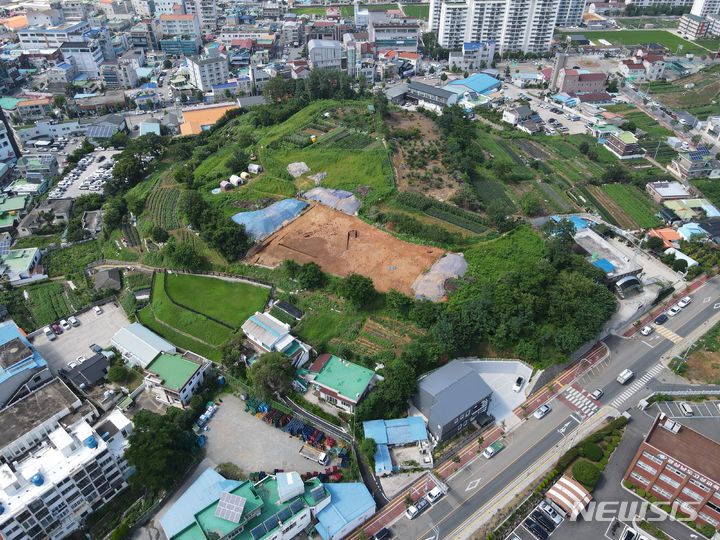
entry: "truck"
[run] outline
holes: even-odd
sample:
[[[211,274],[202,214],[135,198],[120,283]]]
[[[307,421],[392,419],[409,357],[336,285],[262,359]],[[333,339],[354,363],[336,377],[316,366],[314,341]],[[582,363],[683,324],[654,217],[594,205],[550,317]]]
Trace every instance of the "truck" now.
[[[495,441],[490,445],[483,450],[483,455],[488,459],[492,458],[495,455],[504,449],[504,444],[499,441]]]
[[[300,455],[311,461],[315,462],[321,465],[326,466],[329,461],[329,457],[327,453],[322,451],[307,444],[303,444],[299,451]]]
[[[625,369],[620,373],[616,379],[618,383],[622,384],[626,384],[628,381],[634,377],[634,373],[629,369]]]

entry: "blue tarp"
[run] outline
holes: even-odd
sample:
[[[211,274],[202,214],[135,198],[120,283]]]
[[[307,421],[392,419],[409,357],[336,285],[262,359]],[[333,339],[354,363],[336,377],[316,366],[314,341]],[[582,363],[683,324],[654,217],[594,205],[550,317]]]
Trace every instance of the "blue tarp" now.
[[[375,475],[381,476],[391,474],[393,469],[392,462],[388,446],[384,444],[378,444],[376,448],[376,452],[374,456],[375,466]]]
[[[499,80],[489,75],[482,73],[477,73],[466,78],[454,80],[449,85],[462,85],[475,92],[482,94],[490,92],[502,86],[502,84]]]
[[[364,434],[365,438],[373,438],[378,445],[384,444],[399,445],[412,444],[421,441],[427,441],[428,438],[424,420],[418,416],[412,416],[407,418],[388,420],[376,420],[363,422]]]
[[[295,199],[285,199],[275,203],[261,210],[246,212],[241,212],[232,216],[232,220],[239,224],[244,225],[248,234],[256,241],[264,238],[281,228],[285,223],[300,214],[304,208],[308,206],[308,203]]]
[[[559,222],[563,220],[566,220],[570,222],[574,225],[576,231],[584,230],[588,228],[590,224],[587,220],[581,217],[573,215],[554,215],[551,219],[556,222]]]
[[[593,261],[592,263],[595,267],[599,268],[607,274],[613,272],[616,268],[611,262],[604,258]]]

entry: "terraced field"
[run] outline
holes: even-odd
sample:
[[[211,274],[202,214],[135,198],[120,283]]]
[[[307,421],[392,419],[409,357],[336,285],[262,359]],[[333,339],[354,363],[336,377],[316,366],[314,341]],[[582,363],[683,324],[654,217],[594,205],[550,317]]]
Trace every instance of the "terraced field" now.
[[[641,228],[638,223],[629,216],[618,203],[599,186],[587,186],[587,191],[597,203],[603,207],[599,210],[604,210],[618,226],[625,229],[634,230]]]

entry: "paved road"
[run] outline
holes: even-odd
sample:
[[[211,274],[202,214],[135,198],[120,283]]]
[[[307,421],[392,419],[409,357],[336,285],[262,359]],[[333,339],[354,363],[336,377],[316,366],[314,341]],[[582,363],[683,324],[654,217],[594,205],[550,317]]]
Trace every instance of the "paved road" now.
[[[581,421],[586,421],[577,411],[567,405],[565,400],[554,398],[550,403],[554,411],[543,420],[530,419],[522,424],[508,437],[506,449],[490,461],[479,457],[454,473],[447,481],[450,491],[444,500],[413,521],[401,516],[391,527],[398,538],[415,538],[419,540],[452,538],[455,531],[460,531],[475,512],[500,493],[502,489],[532,467],[548,451],[564,439],[571,438]],[[720,278],[714,278],[693,294],[693,302],[678,315],[667,322],[662,329],[647,337],[637,335],[631,338],[610,337],[605,340],[611,355],[578,380],[578,386],[588,391],[600,388],[605,392],[599,404],[612,406],[621,411],[633,408],[641,398],[650,394],[659,379],[663,385],[681,385],[682,381],[666,369],[660,362],[671,351],[676,354],[689,345],[684,341],[689,335],[710,327],[707,320],[720,313]],[[635,379],[624,386],[615,381],[616,375],[626,367],[635,373]],[[558,431],[564,427],[564,434]]]

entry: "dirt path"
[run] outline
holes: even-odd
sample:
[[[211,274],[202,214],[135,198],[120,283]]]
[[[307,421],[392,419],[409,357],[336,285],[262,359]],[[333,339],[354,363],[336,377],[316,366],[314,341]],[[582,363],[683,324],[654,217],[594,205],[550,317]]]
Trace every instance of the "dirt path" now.
[[[607,211],[617,222],[622,229],[635,230],[642,228],[634,220],[629,217],[619,205],[598,186],[587,186],[588,191]]]

